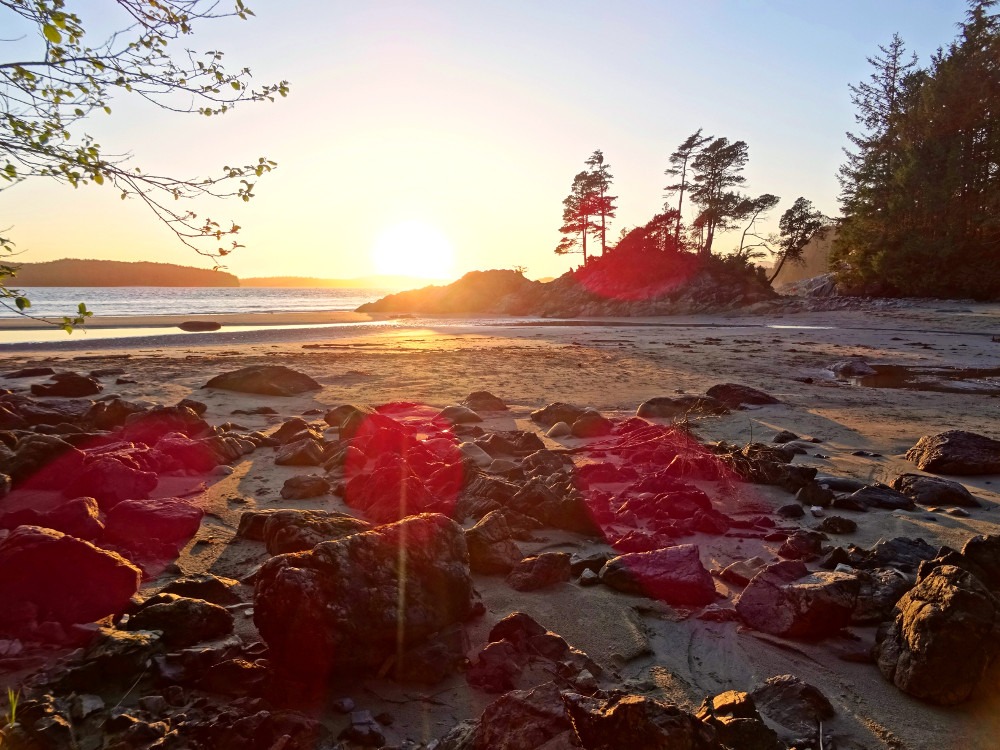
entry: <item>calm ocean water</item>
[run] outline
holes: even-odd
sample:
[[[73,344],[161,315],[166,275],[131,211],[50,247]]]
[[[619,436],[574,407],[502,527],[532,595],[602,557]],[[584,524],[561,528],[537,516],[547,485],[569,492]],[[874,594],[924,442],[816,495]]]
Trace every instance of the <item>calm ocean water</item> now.
[[[353,288],[336,289],[326,288],[245,288],[165,287],[36,287],[23,290],[31,301],[30,314],[42,317],[72,315],[80,302],[84,302],[95,316],[131,316],[231,314],[273,312],[305,312],[350,311],[365,303],[379,298],[390,292],[386,290]],[[16,313],[0,306],[0,318],[16,318]]]

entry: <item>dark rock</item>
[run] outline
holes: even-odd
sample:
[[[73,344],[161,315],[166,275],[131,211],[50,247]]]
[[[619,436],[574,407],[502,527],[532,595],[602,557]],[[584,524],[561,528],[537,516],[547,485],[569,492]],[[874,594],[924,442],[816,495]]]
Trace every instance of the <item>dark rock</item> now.
[[[317,442],[309,437],[289,444],[280,449],[275,457],[275,465],[301,466],[318,466],[323,463],[324,457],[323,450]]]
[[[465,674],[470,685],[489,693],[499,693],[514,690],[516,678],[521,674],[528,658],[524,650],[509,640],[497,639],[490,642],[480,652]]]
[[[805,512],[801,504],[797,503],[791,503],[779,507],[776,512],[783,517],[788,518],[800,518],[804,516]]]
[[[79,497],[68,499],[59,499],[50,504],[43,504],[37,501],[32,502],[30,494],[23,503],[13,503],[17,495],[10,497],[0,511],[0,529],[12,530],[21,525],[37,526],[57,531],[81,539],[93,541],[103,533],[104,526],[100,518],[99,509],[96,499],[89,497]]]
[[[906,573],[916,573],[917,569],[921,562],[933,559],[937,553],[937,549],[919,538],[897,537],[889,540],[880,540],[869,550],[856,551],[852,556],[852,564],[856,567],[868,569],[879,567],[891,567],[896,568]]]
[[[182,498],[153,498],[145,499],[126,500],[117,504],[107,512],[105,524],[107,537],[128,550],[141,551],[146,550],[156,553],[163,551],[179,551],[198,531],[205,511]]]
[[[308,438],[318,441],[322,439],[322,432],[314,427],[308,422],[300,417],[294,417],[282,423],[278,429],[269,435],[280,444],[285,445]]]
[[[877,663],[884,676],[905,692],[926,701],[942,705],[958,704],[971,697],[1000,648],[1000,601],[973,574],[953,566],[943,566],[934,570],[901,598],[896,607],[894,621],[889,625],[877,647]]]
[[[772,437],[772,442],[776,444],[785,444],[799,439],[799,436],[794,433],[787,430],[781,430]]]
[[[88,409],[83,418],[85,422],[100,430],[112,430],[123,426],[130,415],[146,411],[145,408],[137,404],[116,397],[105,401],[97,401]]]
[[[5,374],[4,377],[9,379],[46,376],[55,374],[54,368],[49,367],[29,367],[13,371]]]
[[[213,377],[204,387],[275,396],[292,396],[314,390],[319,390],[323,387],[309,376],[281,365],[254,365]]]
[[[94,378],[75,373],[70,372],[54,375],[51,383],[35,384],[31,386],[32,395],[44,397],[56,397],[77,398],[97,394],[103,390],[103,386]]]
[[[174,594],[180,596],[204,600],[225,607],[240,603],[242,598],[235,592],[240,583],[233,579],[226,578],[207,573],[183,576],[172,581],[161,589],[159,593]]]
[[[735,561],[720,572],[719,577],[723,580],[738,586],[746,586],[754,576],[767,566],[765,561],[759,557],[755,557],[745,560]]]
[[[467,617],[473,609],[472,586],[464,535],[461,527],[442,515],[424,514],[337,540],[320,543],[310,551],[276,556],[262,566],[255,583],[254,619],[276,665],[289,673],[323,679],[335,672],[350,674],[377,670],[401,647],[408,650],[431,635]]]
[[[152,446],[169,433],[178,433],[190,438],[200,437],[212,432],[211,427],[196,412],[185,406],[157,406],[145,411],[131,414],[126,418],[122,435],[127,440]]]
[[[473,424],[484,421],[475,411],[467,407],[459,405],[452,405],[443,409],[435,418],[448,424],[455,425]]]
[[[223,327],[220,323],[212,321],[186,321],[178,324],[178,328],[186,332],[210,332],[219,330]]]
[[[907,451],[906,458],[916,464],[919,470],[937,474],[976,475],[1000,473],[1000,442],[978,434],[959,430],[951,430],[940,433],[921,437],[915,446]]]
[[[893,618],[893,609],[901,597],[912,588],[915,582],[914,576],[905,574],[892,568],[877,568],[870,571],[859,572],[860,589],[852,618],[854,624],[877,624]]]
[[[539,479],[533,479],[523,485],[510,501],[508,507],[513,510],[535,519],[545,525],[584,534],[594,534],[599,530],[583,497],[574,487],[567,485],[554,488]]]
[[[274,555],[312,550],[318,543],[338,539],[372,529],[371,524],[344,513],[315,510],[279,510],[267,515],[263,522],[262,539],[266,544],[269,553]],[[242,519],[240,529],[245,528]]]
[[[695,717],[714,728],[718,739],[724,746],[741,750],[785,750],[785,745],[779,741],[776,732],[764,724],[756,708],[753,698],[745,692],[731,690],[714,696],[705,698]]]
[[[821,553],[822,542],[826,539],[822,533],[809,530],[801,529],[792,533],[779,549],[778,553],[782,558],[793,560],[814,558]]]
[[[587,409],[564,403],[556,402],[549,405],[541,409],[533,411],[529,417],[535,422],[550,427],[558,422],[565,422],[570,425],[574,422],[587,411]]]
[[[717,399],[707,396],[681,396],[677,397],[654,397],[642,403],[637,409],[636,416],[643,418],[657,418],[668,419],[687,416],[722,415],[729,413],[728,407]]]
[[[123,613],[138,588],[141,574],[136,567],[115,553],[98,548],[91,544],[53,530],[21,525],[0,542],[0,629],[16,631],[25,626],[50,621],[66,624],[94,622],[107,616]]]
[[[487,514],[474,526],[465,532],[471,570],[476,573],[489,574],[507,573],[525,557],[514,540],[513,534],[506,518],[502,511],[496,510]]]
[[[212,693],[234,697],[247,696],[261,691],[267,681],[270,671],[265,664],[254,662],[241,658],[231,658],[211,665],[204,670],[197,682],[197,687],[201,690]]]
[[[750,693],[759,712],[772,721],[793,731],[811,736],[816,730],[818,723],[828,721],[835,716],[834,707],[819,689],[792,675],[780,675],[769,678]]]
[[[850,519],[835,515],[826,517],[818,526],[818,530],[822,532],[834,534],[848,534],[857,531],[857,523]]]
[[[796,501],[804,505],[826,507],[830,506],[835,498],[834,492],[816,481],[811,481],[800,488],[796,493]]]
[[[909,497],[898,491],[883,485],[871,485],[858,490],[851,495],[848,499],[868,508],[877,508],[889,510],[912,510],[914,506],[913,500]]]
[[[508,584],[517,591],[532,591],[559,583],[568,582],[571,576],[570,567],[570,554],[562,552],[546,552],[535,556],[524,558],[515,565],[506,579]]]
[[[231,414],[236,415],[274,415],[278,414],[277,410],[268,406],[258,406],[247,409],[237,409],[232,411]]]
[[[860,586],[856,576],[850,574],[820,571],[811,574],[799,560],[771,564],[752,579],[736,602],[736,609],[743,622],[756,630],[786,637],[818,638],[833,634],[850,623]]]
[[[400,682],[427,684],[435,684],[456,673],[464,664],[470,643],[464,628],[459,624],[455,624],[432,636],[424,642],[404,651],[395,665],[393,677]]]
[[[39,435],[25,435],[18,440],[16,450],[12,452],[0,449],[0,471],[10,477],[14,486],[22,485],[34,489],[61,489],[79,472],[83,463],[84,454],[65,441],[55,436]]]
[[[767,405],[781,403],[778,399],[762,391],[740,384],[725,383],[716,385],[708,389],[707,395],[721,402],[731,409],[738,409],[744,405]]]
[[[540,750],[555,738],[564,737],[568,740],[572,735],[572,726],[566,712],[559,689],[554,683],[549,682],[529,690],[518,690],[508,692],[489,705],[475,722],[457,726],[443,738],[439,750]],[[575,743],[568,743],[562,747],[569,748]],[[556,746],[551,750],[561,750]],[[639,744],[631,747],[644,747]]]
[[[163,632],[163,642],[168,646],[174,648],[182,648],[229,634],[233,629],[233,616],[223,607],[203,600],[165,594],[160,594],[157,598],[170,596],[170,600],[142,606],[127,622],[125,629],[133,631],[146,630],[154,630]]]
[[[487,391],[477,391],[472,393],[462,401],[463,405],[474,411],[507,411],[508,407],[503,400]]]
[[[571,575],[578,576],[582,574],[585,570],[589,570],[595,573],[599,573],[601,569],[607,562],[610,556],[605,552],[593,552],[582,555],[575,554],[571,556],[570,564],[571,568]]]
[[[140,469],[135,461],[122,454],[98,455],[92,458],[88,456],[81,471],[63,492],[68,496],[90,496],[95,498],[102,510],[107,511],[124,500],[148,498],[158,483],[157,473]]]
[[[892,483],[893,488],[912,498],[914,502],[924,505],[950,505],[966,507],[979,507],[980,504],[963,485],[957,482],[936,477],[931,477],[914,474],[902,474],[894,479]]]
[[[281,492],[281,497],[285,499],[307,499],[327,494],[331,488],[330,483],[324,476],[314,474],[291,477],[284,482]]]
[[[177,404],[178,407],[185,407],[190,409],[196,413],[199,417],[203,417],[209,407],[203,402],[187,398],[185,398],[180,400]]]
[[[634,695],[617,696],[604,699],[571,694],[563,697],[576,737],[585,748],[642,748],[646,750],[673,750],[678,747],[693,750],[723,750],[723,745],[718,742],[715,731],[708,725],[674,705],[663,703],[644,696]]]
[[[574,421],[571,426],[573,436],[579,438],[591,438],[609,435],[613,428],[613,422],[609,419],[596,412],[588,412],[583,414]]]
[[[680,545],[649,552],[627,554],[611,559],[600,571],[601,581],[611,587],[624,592],[641,594],[674,605],[705,605],[715,600],[716,592],[713,579],[701,562],[697,545]]]
[[[972,563],[978,568],[980,580],[995,592],[1000,592],[1000,535],[981,535],[970,538],[963,547],[961,552],[962,556]]]

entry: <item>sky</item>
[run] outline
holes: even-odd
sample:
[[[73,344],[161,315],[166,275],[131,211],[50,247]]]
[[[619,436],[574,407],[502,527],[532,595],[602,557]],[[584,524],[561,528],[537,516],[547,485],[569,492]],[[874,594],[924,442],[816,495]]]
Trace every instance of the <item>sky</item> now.
[[[259,181],[251,203],[219,202],[193,207],[205,216],[241,225],[241,248],[226,259],[226,269],[241,277],[286,275],[343,278],[394,272],[454,278],[470,270],[523,267],[530,278],[557,276],[579,263],[579,255],[556,256],[563,203],[575,175],[595,148],[604,150],[619,208],[608,235],[642,224],[662,208],[668,155],[694,130],[749,143],[746,192],[782,196],[767,228],[801,195],[830,216],[838,214],[836,174],[848,130],[856,130],[848,86],[869,76],[867,59],[898,32],[923,65],[937,48],[949,44],[966,10],[965,0],[618,0],[614,3],[585,0],[427,1],[255,0],[247,3],[257,17],[206,22],[185,43],[195,50],[222,49],[229,69],[250,67],[258,83],[289,80],[290,95],[273,103],[247,104],[217,119],[169,113],[123,96],[112,102],[113,115],[93,118],[86,126],[108,153],[131,153],[135,164],[185,177],[212,175],[226,165],[272,158],[279,168]],[[0,230],[16,243],[21,263],[69,257],[170,262],[205,267],[211,264],[182,245],[137,201],[122,201],[113,189],[91,186],[79,189],[35,179],[0,192]],[[729,249],[736,234],[718,240],[717,249]],[[96,29],[109,19],[84,15]],[[71,2],[88,12],[95,4]]]

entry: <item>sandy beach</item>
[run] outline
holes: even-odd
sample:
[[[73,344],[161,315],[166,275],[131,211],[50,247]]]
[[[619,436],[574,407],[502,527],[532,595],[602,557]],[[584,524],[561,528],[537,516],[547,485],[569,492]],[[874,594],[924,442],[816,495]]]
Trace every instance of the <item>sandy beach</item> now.
[[[794,463],[817,467],[821,475],[884,482],[915,468],[902,455],[924,435],[957,428],[999,438],[1000,380],[981,373],[958,382],[953,392],[859,385],[833,376],[825,367],[838,360],[861,357],[871,365],[983,369],[1000,367],[1000,305],[921,302],[882,309],[729,315],[607,321],[496,321],[418,318],[380,321],[354,314],[257,316],[215,319],[228,325],[349,325],[239,334],[217,344],[216,334],[189,334],[181,339],[85,340],[75,334],[57,348],[17,352],[0,345],[0,371],[48,365],[58,371],[122,370],[119,383],[105,377],[103,393],[139,403],[173,404],[187,397],[207,404],[206,421],[267,432],[294,415],[316,420],[337,405],[373,406],[401,400],[443,408],[483,389],[504,399],[510,411],[485,417],[484,430],[523,430],[538,434],[550,449],[574,449],[587,441],[570,437],[552,440],[529,417],[530,412],[557,400],[594,409],[615,420],[632,417],[640,403],[657,396],[700,395],[716,383],[741,383],[779,398],[778,404],[689,419],[700,441],[765,442],[782,429],[817,441]],[[875,627],[851,627],[835,637],[810,642],[764,635],[734,622],[705,622],[693,611],[599,587],[584,589],[572,581],[529,593],[514,591],[498,576],[475,575],[486,613],[466,626],[474,652],[481,648],[492,625],[512,611],[524,611],[602,665],[608,682],[694,710],[705,696],[731,689],[748,690],[773,675],[793,674],[823,690],[838,713],[823,729],[836,736],[836,748],[993,748],[1000,733],[997,675],[990,675],[970,702],[947,709],[911,698],[886,681],[874,665],[851,658],[874,645]],[[259,449],[233,465],[232,474],[201,477],[185,494],[208,514],[171,569],[143,584],[142,594],[152,594],[177,575],[207,572],[240,579],[269,557],[260,543],[235,538],[241,512],[254,509],[309,508],[352,512],[336,494],[303,501],[281,500],[282,483],[303,469],[275,465],[270,449]],[[376,678],[333,685],[332,698],[350,697],[359,708],[394,717],[386,733],[397,742],[430,743],[460,721],[476,718],[495,697],[473,689],[460,674],[428,690]],[[830,543],[868,547],[880,540],[904,535],[959,549],[974,534],[998,533],[998,476],[957,477],[982,504],[961,516],[920,506],[914,511],[875,511],[853,515],[859,529]],[[282,364],[313,377],[323,389],[294,397],[256,396],[202,387],[212,376],[252,364]],[[704,566],[713,570],[752,556],[775,561],[778,542],[694,534]],[[724,497],[709,489],[733,518],[771,512],[793,498],[777,487],[743,484]],[[525,555],[554,550],[585,554],[608,545],[570,532],[545,529],[521,545]],[[183,321],[171,319],[94,320],[89,327],[148,328]],[[721,606],[730,606],[740,589],[717,579]],[[249,609],[238,617],[237,634],[254,637]],[[321,717],[335,734],[350,721],[329,712]],[[275,415],[234,415],[234,411],[267,405]],[[178,494],[177,480],[161,481],[156,495]],[[4,382],[21,391],[39,378]],[[0,676],[0,685],[26,676],[16,671]],[[795,522],[809,529],[817,520],[808,516]]]

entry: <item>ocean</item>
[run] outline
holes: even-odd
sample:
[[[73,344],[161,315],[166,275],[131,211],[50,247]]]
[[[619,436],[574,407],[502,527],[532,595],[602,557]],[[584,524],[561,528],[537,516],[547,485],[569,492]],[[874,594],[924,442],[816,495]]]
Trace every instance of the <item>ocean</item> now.
[[[379,299],[392,291],[388,290],[357,288],[299,288],[131,287],[38,287],[22,289],[31,302],[30,314],[39,317],[73,316],[80,301],[97,316],[137,316],[239,314],[250,313],[352,311],[362,304]],[[16,318],[17,312],[0,306],[0,318]]]

